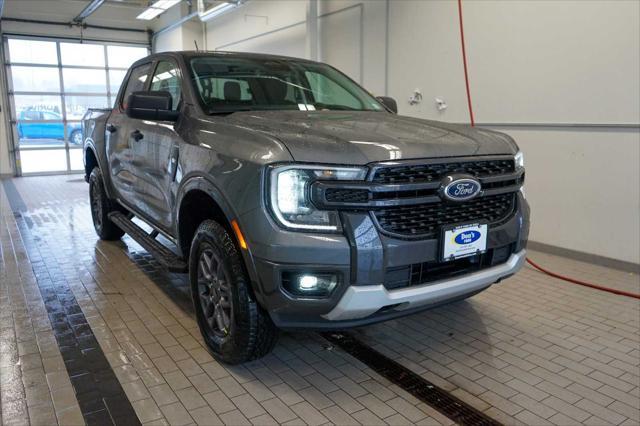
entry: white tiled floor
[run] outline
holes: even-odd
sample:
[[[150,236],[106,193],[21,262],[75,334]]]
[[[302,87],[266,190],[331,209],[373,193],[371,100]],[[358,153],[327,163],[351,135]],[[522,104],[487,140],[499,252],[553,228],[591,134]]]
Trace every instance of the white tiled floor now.
[[[284,333],[272,356],[243,366],[230,367],[219,364],[205,350],[194,320],[184,276],[165,273],[130,237],[120,242],[100,242],[93,232],[87,199],[88,186],[77,176],[17,178],[13,182],[27,205],[21,219],[15,219],[0,188],[0,236],[2,252],[0,267],[0,395],[2,399],[0,421],[6,424],[76,424],[83,420],[44,309],[17,220],[25,220],[32,238],[61,270],[142,424],[267,424],[271,423],[310,424],[452,424],[450,420],[369,369],[366,365],[330,345],[315,333]],[[412,316],[355,330],[355,334],[366,343],[504,424],[640,424],[640,301],[558,281],[527,267],[520,274],[470,299]],[[604,285],[640,293],[639,276],[532,251],[531,258],[552,270]]]

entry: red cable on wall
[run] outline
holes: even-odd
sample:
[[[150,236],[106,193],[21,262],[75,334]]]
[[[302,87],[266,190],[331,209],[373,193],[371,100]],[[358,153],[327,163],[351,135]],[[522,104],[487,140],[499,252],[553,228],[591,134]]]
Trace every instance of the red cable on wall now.
[[[469,113],[470,117],[470,122],[471,126],[475,126],[475,123],[471,99],[467,60],[466,54],[465,43],[463,24],[462,7],[462,0],[458,0],[458,7],[459,21],[460,35],[462,50],[462,55],[464,70],[465,81]]]

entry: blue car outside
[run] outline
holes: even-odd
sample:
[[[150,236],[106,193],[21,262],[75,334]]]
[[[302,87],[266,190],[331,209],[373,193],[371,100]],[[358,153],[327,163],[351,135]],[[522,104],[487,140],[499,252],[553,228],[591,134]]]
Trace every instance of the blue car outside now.
[[[19,139],[55,139],[64,140],[64,125],[61,114],[51,111],[41,111],[27,110],[20,113],[17,127]],[[82,143],[82,133],[80,123],[68,123],[69,139],[70,142],[78,145]],[[52,121],[46,122],[42,120],[50,120]]]

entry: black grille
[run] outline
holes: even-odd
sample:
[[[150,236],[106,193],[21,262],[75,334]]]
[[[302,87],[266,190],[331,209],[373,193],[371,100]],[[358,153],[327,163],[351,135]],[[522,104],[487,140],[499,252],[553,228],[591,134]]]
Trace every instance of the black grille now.
[[[375,183],[397,184],[402,183],[415,183],[439,181],[446,175],[454,173],[462,173],[471,175],[477,178],[487,177],[492,176],[511,173],[515,170],[514,160],[510,159],[502,160],[477,161],[467,162],[456,162],[440,164],[422,164],[401,166],[385,167],[377,170],[373,179]]]
[[[436,261],[420,263],[404,266],[391,268],[386,271],[384,285],[389,290],[411,286],[426,284],[432,282],[441,280],[454,278],[457,276],[474,272],[506,262],[513,251],[513,244],[490,249],[485,253],[451,261],[443,262]]]
[[[492,225],[498,224],[510,217],[514,209],[515,201],[515,194],[510,193],[500,195],[483,197],[470,201],[458,204],[450,204],[441,202],[388,208],[374,211],[375,216],[382,230],[393,234],[426,238],[437,236],[442,226],[468,222],[486,222]]]
[[[367,203],[369,199],[369,191],[366,189],[333,188],[328,188],[325,192],[325,197],[328,202],[341,203]]]

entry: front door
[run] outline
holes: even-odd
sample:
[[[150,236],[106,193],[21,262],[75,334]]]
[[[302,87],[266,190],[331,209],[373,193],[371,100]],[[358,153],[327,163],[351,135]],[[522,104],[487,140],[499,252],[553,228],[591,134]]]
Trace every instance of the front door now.
[[[127,99],[132,92],[144,90],[151,70],[151,62],[137,66],[131,70],[115,105],[106,124],[105,135],[106,152],[108,157],[107,164],[109,164],[111,179],[120,199],[130,206],[135,206],[139,204],[137,195],[140,184],[139,174],[136,163],[136,157],[142,157],[140,150],[142,148],[132,136],[132,125],[142,120],[129,119],[125,114]]]
[[[144,212],[163,229],[170,229],[172,222],[171,208],[173,204],[172,195],[172,183],[174,182],[181,139],[175,129],[175,123],[171,122],[144,120],[135,120],[135,129],[131,129],[138,132],[141,157],[136,158],[141,182],[140,190],[142,191]],[[149,87],[149,91],[162,91],[170,93],[172,98],[172,109],[176,111],[180,109],[182,96],[180,70],[178,66],[169,59],[160,59],[157,63]]]

